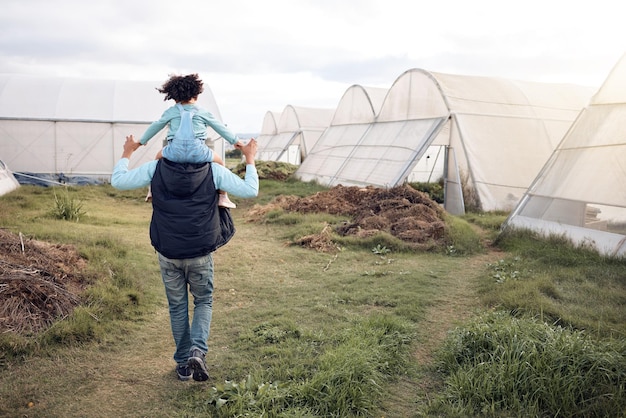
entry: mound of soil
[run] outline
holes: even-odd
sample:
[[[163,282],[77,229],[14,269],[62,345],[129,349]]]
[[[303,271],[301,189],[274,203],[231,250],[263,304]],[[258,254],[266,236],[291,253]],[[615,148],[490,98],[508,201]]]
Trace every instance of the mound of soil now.
[[[344,186],[340,185],[308,197],[280,196],[271,205],[280,207],[285,210],[303,213],[325,213],[349,216],[351,220],[335,228],[336,232],[343,236],[351,235],[359,237],[368,237],[381,232],[386,232],[417,248],[425,248],[426,243],[430,247],[444,244],[445,233],[444,210],[425,193],[418,191],[407,185],[386,189],[370,186],[366,187]],[[320,242],[320,237],[304,237],[301,244],[312,246],[310,242]]]
[[[81,272],[86,264],[73,246],[52,244],[31,239],[0,229],[0,332],[28,333],[41,331],[49,326],[55,321],[68,315],[79,303],[79,296],[84,287]]]

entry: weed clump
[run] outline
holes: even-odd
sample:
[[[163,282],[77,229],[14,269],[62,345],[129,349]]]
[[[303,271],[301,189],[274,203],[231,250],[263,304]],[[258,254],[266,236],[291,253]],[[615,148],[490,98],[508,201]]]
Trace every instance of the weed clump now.
[[[55,203],[52,211],[53,217],[63,220],[78,222],[86,213],[83,209],[84,204],[82,200],[76,198],[69,195],[66,189],[65,195],[59,196],[54,192]]]
[[[478,318],[464,327],[460,327],[451,332],[438,355],[439,369],[444,375],[446,388],[435,408],[444,411],[453,408],[468,415],[499,411],[527,416],[619,416],[626,408],[626,345],[623,340],[595,340],[585,333],[547,324],[534,319],[514,318],[503,312],[492,312]]]

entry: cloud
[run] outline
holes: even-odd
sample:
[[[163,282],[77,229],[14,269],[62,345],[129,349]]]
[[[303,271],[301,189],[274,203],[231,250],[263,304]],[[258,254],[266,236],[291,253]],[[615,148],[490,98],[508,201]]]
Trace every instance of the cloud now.
[[[418,60],[411,59],[406,55],[400,56],[388,56],[374,57],[365,59],[347,60],[338,60],[326,63],[315,70],[323,79],[331,81],[375,87],[380,86],[390,87],[394,80],[408,69],[419,67]]]
[[[422,68],[429,71],[555,82],[565,82],[598,86],[624,52],[625,26],[612,1],[602,0],[580,4],[566,0],[520,2],[447,0],[424,2],[412,0],[367,0],[357,1],[313,0],[232,0],[221,2],[198,0],[105,0],[94,2],[79,0],[3,0],[0,18],[0,72],[100,78],[163,80],[171,73],[198,72],[205,77],[214,92],[223,116],[231,125],[247,130],[259,129],[266,110],[281,110],[288,104],[317,107],[334,106],[351,84],[389,87],[397,77],[410,68]]]

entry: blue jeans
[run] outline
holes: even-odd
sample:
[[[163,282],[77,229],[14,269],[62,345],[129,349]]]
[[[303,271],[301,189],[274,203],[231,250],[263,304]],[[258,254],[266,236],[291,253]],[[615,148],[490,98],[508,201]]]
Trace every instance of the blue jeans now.
[[[161,273],[169,306],[171,328],[176,347],[174,359],[178,364],[186,363],[192,349],[199,349],[205,354],[208,350],[207,343],[209,336],[212,311],[213,275],[214,271],[212,254],[190,259],[169,259],[158,253]],[[192,294],[194,305],[193,318],[190,326],[189,315],[189,304],[188,291]]]

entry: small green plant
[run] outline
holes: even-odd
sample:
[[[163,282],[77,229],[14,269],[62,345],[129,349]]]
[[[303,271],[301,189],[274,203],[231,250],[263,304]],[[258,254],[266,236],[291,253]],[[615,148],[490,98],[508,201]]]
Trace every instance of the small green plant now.
[[[520,271],[516,268],[516,264],[521,261],[521,257],[515,257],[511,260],[506,260],[502,259],[494,263],[488,264],[488,267],[492,269],[494,272],[492,276],[495,278],[497,283],[503,283],[509,280],[517,280],[521,275]]]
[[[210,392],[208,403],[214,405],[217,410],[219,410],[227,405],[229,410],[244,411],[252,411],[257,413],[262,416],[273,410],[284,407],[288,398],[289,391],[285,385],[278,382],[257,382],[253,376],[250,375],[238,382],[230,381],[226,381],[213,387]]]
[[[388,265],[394,262],[395,260],[386,256],[392,251],[385,246],[381,246],[379,243],[372,251],[374,254],[379,255],[380,260],[375,262],[375,265]],[[387,274],[386,272],[376,272],[372,274],[376,276],[383,276]],[[371,273],[367,272],[366,271],[365,275],[372,275]]]
[[[54,193],[55,203],[53,210],[53,216],[58,219],[78,222],[81,216],[85,215],[86,213],[83,209],[83,203],[80,199],[70,196],[67,188],[63,196],[58,196],[56,192]]]
[[[386,247],[386,246],[378,244],[377,246],[372,249],[372,252],[377,255],[385,255],[391,252],[391,250]]]

